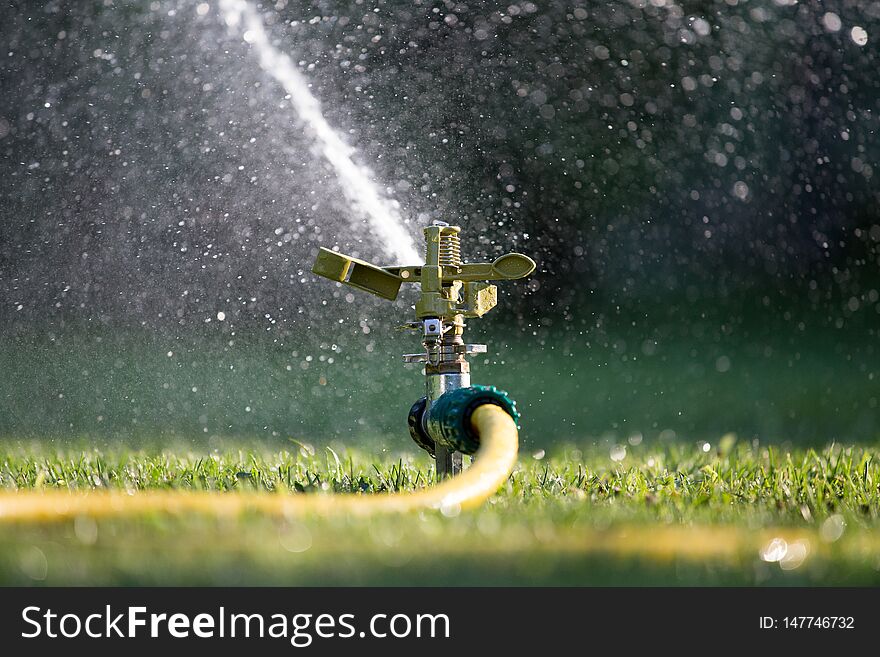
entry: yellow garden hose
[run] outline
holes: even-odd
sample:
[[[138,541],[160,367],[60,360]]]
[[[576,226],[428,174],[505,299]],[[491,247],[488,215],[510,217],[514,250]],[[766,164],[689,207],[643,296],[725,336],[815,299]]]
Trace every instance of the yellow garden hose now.
[[[435,486],[409,493],[324,495],[320,494],[246,493],[226,493],[178,490],[154,490],[131,493],[103,490],[79,491],[51,490],[0,493],[0,522],[19,522],[65,520],[82,516],[95,517],[117,517],[153,513],[186,514],[192,513],[217,516],[232,516],[250,512],[281,517],[342,515],[365,516],[376,514],[403,513],[426,509],[457,510],[476,507],[496,492],[509,476],[516,462],[518,450],[518,433],[515,422],[507,412],[497,405],[485,404],[475,408],[471,415],[471,425],[480,442],[475,463],[462,473]]]

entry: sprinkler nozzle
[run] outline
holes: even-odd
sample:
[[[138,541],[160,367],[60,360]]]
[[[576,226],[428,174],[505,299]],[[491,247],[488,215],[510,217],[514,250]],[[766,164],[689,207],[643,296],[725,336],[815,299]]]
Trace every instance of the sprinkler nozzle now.
[[[321,247],[312,269],[313,273],[392,301],[397,298],[403,279],[399,276],[389,272],[385,269],[355,258]]]
[[[420,283],[421,293],[416,306],[416,318],[438,318],[451,321],[457,316],[470,317],[481,317],[497,304],[497,288],[490,281],[513,280],[525,277],[533,272],[536,265],[530,257],[519,253],[507,253],[491,262],[477,263],[462,263],[460,249],[460,228],[436,222],[424,229],[426,252],[425,264],[380,267],[359,259],[321,247],[312,269],[313,273],[389,300],[395,300],[403,283]]]

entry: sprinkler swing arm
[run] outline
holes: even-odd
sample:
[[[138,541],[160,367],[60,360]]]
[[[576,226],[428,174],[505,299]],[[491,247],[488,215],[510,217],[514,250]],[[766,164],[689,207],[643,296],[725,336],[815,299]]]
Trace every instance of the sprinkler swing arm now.
[[[312,270],[315,274],[391,301],[395,301],[404,282],[420,284],[420,295],[415,307],[416,320],[405,324],[403,328],[420,331],[424,352],[404,355],[405,363],[425,363],[426,395],[411,408],[408,420],[411,435],[417,444],[436,458],[438,477],[460,473],[462,467],[462,454],[473,454],[479,445],[471,429],[470,415],[477,406],[488,403],[501,407],[516,420],[519,416],[512,401],[505,393],[492,387],[471,386],[468,355],[487,352],[486,345],[466,344],[463,339],[466,318],[482,317],[497,305],[497,288],[491,281],[516,280],[532,274],[536,265],[532,259],[520,253],[508,253],[489,263],[463,263],[460,254],[460,228],[437,221],[424,228],[425,246],[425,264],[417,265],[380,267],[359,259],[321,247]]]

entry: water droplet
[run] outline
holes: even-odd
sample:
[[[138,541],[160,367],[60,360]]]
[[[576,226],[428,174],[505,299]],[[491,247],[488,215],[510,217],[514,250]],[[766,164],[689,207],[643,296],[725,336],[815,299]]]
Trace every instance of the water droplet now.
[[[281,546],[289,552],[296,553],[301,553],[306,551],[312,547],[313,541],[312,535],[309,529],[304,524],[296,522],[290,522],[279,529],[278,535]]]
[[[788,545],[784,539],[778,537],[770,540],[762,549],[760,553],[761,558],[763,561],[771,563],[778,562],[787,555]]]
[[[834,542],[840,539],[843,534],[846,527],[846,523],[842,515],[838,514],[834,514],[827,518],[820,527],[820,535],[823,540],[827,542]]]
[[[789,544],[785,554],[779,561],[780,568],[787,571],[796,569],[803,564],[810,552],[810,544],[806,539],[802,539]]]
[[[868,34],[866,30],[860,26],[856,26],[851,29],[850,35],[853,42],[860,46],[864,46],[868,40]]]
[[[823,15],[822,21],[823,25],[828,32],[838,32],[842,26],[841,18],[834,12],[828,12]]]

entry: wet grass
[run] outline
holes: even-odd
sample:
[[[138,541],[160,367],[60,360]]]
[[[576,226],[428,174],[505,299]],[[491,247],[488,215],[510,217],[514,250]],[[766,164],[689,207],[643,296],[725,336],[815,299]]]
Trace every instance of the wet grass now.
[[[526,454],[499,494],[480,510],[448,517],[437,512],[364,520],[334,517],[284,521],[249,514],[234,520],[160,514],[100,521],[83,517],[72,522],[0,525],[0,581],[5,583],[230,584],[867,584],[880,584],[880,466],[877,448],[831,445],[823,449],[785,450],[725,436],[715,443],[666,443],[559,447],[549,454]],[[52,449],[43,444],[8,446],[0,450],[0,487],[7,490],[116,488],[133,492],[150,489],[211,490],[223,495],[255,490],[289,495],[372,494],[423,487],[434,480],[430,460],[411,453],[377,456],[350,450],[295,444],[280,452],[260,447],[201,451],[184,448],[138,451],[125,447]]]

